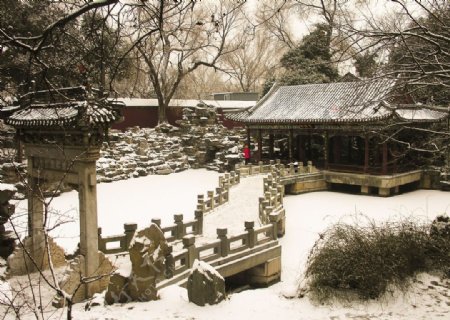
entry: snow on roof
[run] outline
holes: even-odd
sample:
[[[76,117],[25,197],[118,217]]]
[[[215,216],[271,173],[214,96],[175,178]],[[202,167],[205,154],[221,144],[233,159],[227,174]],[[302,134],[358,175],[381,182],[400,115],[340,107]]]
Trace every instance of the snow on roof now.
[[[447,113],[442,111],[434,110],[427,108],[420,108],[414,107],[404,108],[400,107],[396,109],[395,108],[395,112],[400,119],[408,121],[431,121],[433,122],[438,120],[442,120],[448,117],[450,115]]]
[[[382,79],[367,81],[313,84],[286,86],[274,86],[252,109],[229,115],[229,119],[242,122],[253,123],[260,123],[325,122],[351,122],[374,121],[389,117],[393,113],[382,106],[381,102],[385,100],[386,96],[393,88],[396,80]]]

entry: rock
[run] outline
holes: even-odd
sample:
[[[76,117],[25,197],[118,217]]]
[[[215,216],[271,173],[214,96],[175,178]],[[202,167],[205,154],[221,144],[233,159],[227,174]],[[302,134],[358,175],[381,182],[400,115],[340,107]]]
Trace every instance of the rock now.
[[[128,282],[129,278],[119,273],[115,273],[110,277],[110,281],[105,295],[105,303],[107,304],[122,303],[126,303],[132,301],[132,300],[129,294],[129,290],[127,290]]]
[[[165,268],[165,257],[170,251],[169,247],[162,231],[156,224],[152,224],[147,228],[137,232],[130,244],[129,255],[132,267],[131,275],[126,276],[117,272],[112,277],[105,296],[106,303],[110,304],[118,302],[139,301],[145,301],[156,300],[158,296],[156,288],[156,281],[164,276]]]
[[[195,303],[196,305],[203,306],[206,304],[211,304],[209,305],[217,304],[226,298],[225,287],[225,280],[215,269],[205,262],[197,260],[195,260],[191,273],[189,276],[187,286],[189,301]]]

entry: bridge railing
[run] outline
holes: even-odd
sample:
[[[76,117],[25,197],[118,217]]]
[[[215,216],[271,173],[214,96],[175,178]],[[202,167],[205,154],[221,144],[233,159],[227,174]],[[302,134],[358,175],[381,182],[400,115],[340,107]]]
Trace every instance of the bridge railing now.
[[[277,223],[278,225],[278,236],[282,237],[285,233],[285,210],[283,204],[284,190],[284,186],[280,182],[280,177],[278,172],[274,172],[263,179],[264,191],[264,196],[259,198],[259,219],[262,224],[266,224],[270,223],[270,216],[274,214],[278,217]]]
[[[196,246],[195,241],[195,236],[189,235],[183,237],[183,250],[170,254],[166,259],[166,275],[175,276],[182,273],[193,266],[195,259],[199,259],[208,262],[220,259],[258,246],[274,240],[278,240],[277,221],[280,218],[275,214],[271,214],[270,219],[271,223],[258,228],[254,228],[254,221],[245,222],[245,232],[228,238],[228,229],[224,228],[217,229],[217,240],[209,243]]]
[[[174,222],[167,226],[161,226],[161,219],[155,218],[150,222],[157,224],[163,232],[168,242],[172,242],[177,240],[181,240],[184,236],[192,234],[203,234],[203,216],[215,208],[229,201],[229,190],[231,186],[237,185],[240,181],[240,177],[239,173],[232,171],[219,177],[219,186],[215,191],[208,191],[206,200],[203,195],[198,195],[197,209],[195,211],[195,218],[187,221],[183,221],[183,214],[178,214],[174,215]],[[137,230],[137,224],[134,223],[124,224],[124,233],[110,236],[102,236],[102,228],[98,228],[98,244],[99,250],[106,254],[118,253],[128,251],[129,245]]]
[[[234,171],[224,174],[224,176],[219,177],[219,186],[215,191],[207,191],[206,198],[204,194],[197,195],[197,210],[202,212],[203,214],[207,214],[219,206],[229,201],[229,191],[231,186],[237,185],[240,181],[240,174]]]
[[[185,235],[195,234],[201,234],[203,230],[203,215],[199,212],[195,211],[196,218],[188,221],[183,221],[183,214],[178,214],[174,215],[174,223],[164,227],[161,226],[161,219],[151,219],[151,222],[159,226],[168,242],[172,242],[177,240],[181,240]],[[124,234],[102,237],[102,228],[98,228],[98,245],[100,251],[106,254],[110,254],[128,251],[129,245],[137,230],[137,224],[124,224]]]

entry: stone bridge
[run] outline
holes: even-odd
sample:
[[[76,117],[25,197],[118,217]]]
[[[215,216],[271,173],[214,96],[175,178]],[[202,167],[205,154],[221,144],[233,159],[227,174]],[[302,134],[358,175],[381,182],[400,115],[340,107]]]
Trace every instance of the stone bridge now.
[[[174,215],[173,225],[161,226],[161,219],[152,219],[153,223],[159,225],[170,245],[170,253],[165,256],[166,269],[164,273],[166,278],[157,283],[157,290],[172,284],[184,285],[196,258],[209,263],[225,278],[244,279],[246,284],[257,286],[265,286],[280,279],[281,271],[281,246],[278,242],[278,237],[284,235],[284,210],[282,206],[283,189],[278,180],[270,175],[263,176],[256,172],[251,175],[258,175],[241,181],[240,173],[232,172],[219,177],[219,186],[215,191],[208,191],[207,196],[199,195],[197,199],[197,209],[193,220],[184,221],[182,214]],[[125,256],[131,240],[137,231],[137,224],[124,224],[124,234],[104,237],[99,227],[99,249],[105,253]],[[234,224],[228,228],[214,228],[214,226],[224,225],[223,219],[229,220],[231,214]],[[260,200],[264,199],[264,207],[258,202],[258,198],[255,194],[255,189],[264,195]],[[239,210],[244,202],[248,204],[245,213]]]

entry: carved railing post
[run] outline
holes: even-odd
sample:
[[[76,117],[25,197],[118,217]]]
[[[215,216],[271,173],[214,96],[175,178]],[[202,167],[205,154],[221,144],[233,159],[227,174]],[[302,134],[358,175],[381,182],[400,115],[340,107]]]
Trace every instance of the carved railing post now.
[[[204,214],[203,211],[199,210],[195,210],[195,218],[197,221],[195,233],[198,234],[203,234],[203,218]]]
[[[105,252],[106,250],[106,244],[102,237],[102,228],[100,227],[99,226],[97,231],[98,233],[98,245],[99,251]]]
[[[218,205],[219,205],[223,204],[224,200],[223,202],[222,188],[221,187],[217,187],[219,188],[216,188],[216,192],[218,197]]]
[[[169,246],[167,252],[165,256],[165,274],[164,274],[167,279],[172,278],[174,274],[175,268],[175,266],[173,254],[173,247],[171,246]]]
[[[248,235],[248,244],[249,248],[253,248],[255,246],[256,240],[254,228],[254,221],[246,221],[245,224],[245,230],[247,231]]]
[[[151,223],[156,224],[160,229],[161,227],[161,219],[157,218],[152,218],[151,221]]]
[[[176,230],[176,235],[175,235],[177,239],[182,239],[184,236],[183,216],[183,214],[177,214],[175,215],[174,216],[174,225],[175,223],[177,227]]]
[[[127,251],[134,236],[136,232],[137,228],[137,224],[133,224],[131,223],[129,224],[124,224],[125,242],[125,248],[121,248],[123,249],[126,251]]]
[[[201,194],[197,196],[197,209],[203,211],[201,212],[205,212],[205,207],[204,196],[205,195]]]
[[[274,213],[271,213],[269,216],[269,220],[273,227],[272,235],[272,239],[275,240],[279,239],[278,238],[278,226],[277,228],[278,220],[278,214]]]
[[[312,173],[313,172],[313,168],[312,161],[308,161],[307,163],[308,169],[308,173]]]
[[[194,262],[197,257],[196,255],[195,240],[195,236],[193,235],[187,235],[182,238],[183,248],[187,250],[188,252],[188,258],[186,264],[190,269],[192,267]]]
[[[211,210],[213,210],[215,206],[214,203],[214,191],[207,191],[207,201],[209,201],[209,205]]]
[[[227,234],[227,228],[219,228],[216,230],[218,238],[219,239],[221,240],[220,248],[221,246],[221,256],[224,257],[228,255],[229,250],[229,246]]]

